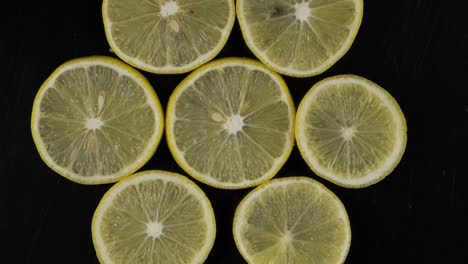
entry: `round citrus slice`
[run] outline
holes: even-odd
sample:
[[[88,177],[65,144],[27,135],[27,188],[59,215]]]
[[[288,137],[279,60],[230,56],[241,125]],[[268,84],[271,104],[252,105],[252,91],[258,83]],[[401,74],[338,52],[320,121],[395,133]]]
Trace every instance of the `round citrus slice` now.
[[[166,133],[169,147],[175,159],[184,170],[199,181],[218,188],[235,189],[254,186],[273,177],[285,162],[291,153],[294,141],[293,124],[295,110],[288,88],[281,77],[258,62],[249,59],[227,58],[210,63],[198,69],[188,76],[175,90],[169,100],[167,114],[167,128]]]
[[[299,107],[296,119],[296,135],[297,143],[303,157],[313,171],[318,175],[338,185],[353,188],[365,187],[378,182],[393,171],[401,159],[405,149],[407,140],[406,129],[406,120],[398,104],[390,94],[376,84],[364,78],[352,75],[343,75],[326,79],[313,86],[303,99]]]
[[[289,76],[306,77],[320,74],[328,69],[342,57],[350,48],[359,29],[363,12],[363,0],[304,0],[300,1],[286,0],[265,1],[253,0],[237,0],[237,15],[245,41],[254,54],[263,62],[276,71]]]
[[[106,57],[88,57],[69,61],[56,69],[44,83],[35,97],[31,120],[32,135],[40,156],[48,166],[61,175],[73,181],[84,184],[100,184],[114,182],[134,172],[144,165],[153,155],[160,141],[163,132],[164,118],[160,103],[150,83],[137,71],[118,60]]]
[[[213,210],[208,199],[201,189],[185,177],[177,174],[161,171],[147,171],[138,173],[123,180],[116,184],[105,194],[95,212],[92,223],[92,233],[94,246],[100,262],[104,264],[118,264],[137,263],[141,264],[164,263],[203,263],[212,248],[215,239],[216,227]]]
[[[270,181],[256,188],[244,198],[236,210],[233,226],[234,239],[238,249],[247,262],[251,264],[268,263],[343,263],[349,250],[351,242],[351,233],[349,221],[346,210],[340,200],[329,190],[321,184],[309,178],[303,177],[289,177]]]
[[[171,74],[188,72],[214,58],[221,50],[227,41],[235,20],[235,7],[234,0],[104,0],[102,8],[104,25],[107,39],[112,49],[121,59],[137,68],[154,73]]]

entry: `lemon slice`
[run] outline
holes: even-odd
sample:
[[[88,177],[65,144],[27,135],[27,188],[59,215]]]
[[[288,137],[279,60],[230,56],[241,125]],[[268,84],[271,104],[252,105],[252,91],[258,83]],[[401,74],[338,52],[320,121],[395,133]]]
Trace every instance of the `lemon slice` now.
[[[314,172],[318,175],[338,185],[353,188],[365,187],[378,182],[393,171],[401,159],[405,149],[407,140],[406,129],[406,120],[398,104],[390,94],[376,84],[364,78],[352,75],[343,75],[326,79],[314,85],[301,102],[296,119],[296,135],[297,143],[303,157]]]
[[[349,250],[351,242],[351,233],[349,221],[346,210],[340,200],[328,189],[314,180],[304,177],[289,177],[271,181],[256,188],[244,198],[236,210],[233,226],[233,232],[236,245],[242,255],[248,263],[253,264],[273,263],[277,264],[296,263],[343,263]]]
[[[267,1],[253,0],[237,0],[237,15],[245,41],[254,54],[263,62],[276,71],[289,76],[306,77],[320,74],[328,69],[342,57],[350,48],[359,29],[363,12],[363,0],[304,0],[300,1],[284,0]]]
[[[161,171],[144,171],[136,174],[123,180],[116,184],[105,194],[95,212],[92,223],[92,236],[97,255],[101,263],[106,264],[137,263],[142,264],[165,263],[203,263],[212,248],[215,239],[216,227],[213,210],[209,201],[201,189],[185,177],[177,174]]]
[[[273,177],[286,161],[291,152],[294,140],[293,123],[295,110],[288,88],[281,77],[258,62],[249,59],[229,58],[215,61],[198,69],[188,76],[175,90],[169,100],[167,114],[167,127],[166,134],[170,150],[178,164],[188,173],[199,181],[218,188],[233,189],[244,188],[257,185]]]
[[[221,50],[227,41],[235,20],[235,6],[233,0],[104,0],[102,8],[104,25],[107,39],[112,49],[121,59],[135,67],[154,73],[171,74],[188,72],[214,58]]]
[[[40,156],[48,166],[61,175],[73,181],[84,184],[100,184],[114,182],[125,176],[129,175],[141,167],[152,157],[162,137],[164,121],[160,103],[150,83],[139,73],[127,65],[115,59],[104,57],[88,57],[69,61],[56,69],[44,83],[35,97],[31,120],[32,135]]]

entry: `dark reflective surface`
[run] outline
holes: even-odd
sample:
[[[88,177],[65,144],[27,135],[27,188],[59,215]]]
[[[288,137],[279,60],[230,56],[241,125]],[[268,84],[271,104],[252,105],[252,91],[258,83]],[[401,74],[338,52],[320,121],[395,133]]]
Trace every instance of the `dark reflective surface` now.
[[[466,18],[467,2],[459,0],[439,1],[402,0],[384,1],[366,0],[363,22],[354,44],[348,53],[328,71],[316,77],[301,79],[284,77],[297,105],[311,86],[325,77],[348,73],[360,75],[380,84],[396,98],[406,116],[408,124],[408,143],[407,150],[400,164],[390,176],[378,184],[365,189],[354,190],[338,187],[315,176],[306,165],[296,147],[288,161],[277,177],[292,176],[309,176],[322,182],[341,198],[349,213],[353,237],[347,263],[466,263],[468,212],[468,80],[468,34]],[[110,185],[86,186],[71,182],[57,175],[42,162],[33,144],[30,132],[30,114],[34,97],[41,84],[57,66],[72,58],[93,55],[113,55],[109,50],[103,28],[99,0],[65,1],[51,0],[26,2],[5,1],[2,5],[0,40],[0,114],[1,118],[0,165],[0,230],[3,238],[1,263],[98,263],[91,240],[91,220],[95,207]],[[231,231],[232,219],[236,206],[249,190],[229,191],[214,189],[199,183],[212,201],[217,220],[217,240],[206,263],[244,263],[234,244]],[[164,108],[173,89],[186,75],[157,75],[145,73],[157,92]],[[186,174],[175,164],[163,139],[156,154],[142,169],[161,169]],[[236,56],[254,57],[244,43],[237,23],[226,46],[218,57]]]

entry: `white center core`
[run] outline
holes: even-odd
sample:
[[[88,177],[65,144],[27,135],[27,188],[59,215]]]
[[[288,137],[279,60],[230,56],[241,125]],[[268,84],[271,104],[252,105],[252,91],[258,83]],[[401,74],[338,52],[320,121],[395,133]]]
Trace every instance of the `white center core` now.
[[[234,134],[242,130],[243,126],[245,125],[244,120],[244,118],[237,114],[230,117],[227,120],[224,124],[224,128],[231,134]]]
[[[353,140],[351,139],[355,136],[356,130],[352,127],[347,127],[342,129],[342,137],[347,141]]]
[[[292,233],[288,230],[285,232],[284,232],[280,238],[279,242],[280,242],[282,247],[280,248],[283,250],[285,250],[290,246],[294,239]]]
[[[311,9],[310,8],[308,2],[301,2],[303,3],[295,4],[294,9],[295,7],[295,17],[299,20],[304,21],[308,20],[309,17],[311,13]]]
[[[147,229],[146,231],[148,235],[154,238],[159,238],[161,235],[163,230],[163,226],[161,223],[157,222],[152,222],[147,224]]]
[[[170,2],[166,2],[162,5],[160,13],[162,17],[166,17],[171,16],[177,13],[179,9],[179,7],[175,1],[168,1]]]
[[[103,123],[100,119],[92,118],[90,120],[89,118],[86,125],[88,129],[93,130],[99,129],[103,124]]]

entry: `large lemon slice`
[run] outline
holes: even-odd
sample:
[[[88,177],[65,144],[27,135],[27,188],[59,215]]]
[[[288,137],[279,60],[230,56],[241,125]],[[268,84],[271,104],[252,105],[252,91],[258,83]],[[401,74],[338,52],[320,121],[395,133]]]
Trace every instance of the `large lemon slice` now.
[[[329,68],[341,58],[350,48],[359,29],[363,12],[363,0],[237,0],[237,15],[245,41],[254,54],[263,62],[274,70],[286,75],[304,77],[320,74]]]
[[[72,60],[64,64],[52,73],[39,90],[34,101],[31,122],[32,135],[37,148],[44,162],[57,173],[75,182],[86,184],[98,184],[114,182],[132,173],[144,165],[153,155],[161,139],[164,125],[163,114],[159,101],[149,82],[139,73],[127,65],[115,59],[104,57],[90,57]]]
[[[112,187],[104,196],[94,214],[92,225],[93,240],[97,255],[102,264],[126,264],[130,263],[149,264],[157,263],[172,264],[196,264],[203,263],[213,246],[216,230],[215,220],[212,207],[207,197],[196,185],[185,177],[177,174],[161,171],[144,171],[136,174],[121,181]]]
[[[212,59],[219,53],[227,41],[235,20],[235,9],[234,0],[104,0],[102,10],[105,30],[108,41],[114,52],[123,60],[136,67],[150,72],[170,74],[187,72],[192,70]]]
[[[280,76],[256,61],[247,59],[227,58],[210,63],[198,69],[187,77],[175,90],[169,99],[167,114],[167,136],[169,147],[178,164],[188,173],[195,178],[214,187],[232,189],[254,186],[273,177],[286,161],[292,150],[294,138],[293,133],[294,107],[291,97],[285,83]]]
[[[344,262],[350,247],[351,239],[351,229],[346,211],[340,200],[329,190],[318,182],[305,177],[290,177],[271,181],[255,189],[244,198],[237,209],[234,218],[233,231],[236,244],[243,257],[251,264],[288,264],[292,263],[303,264],[316,263],[339,264]]]

